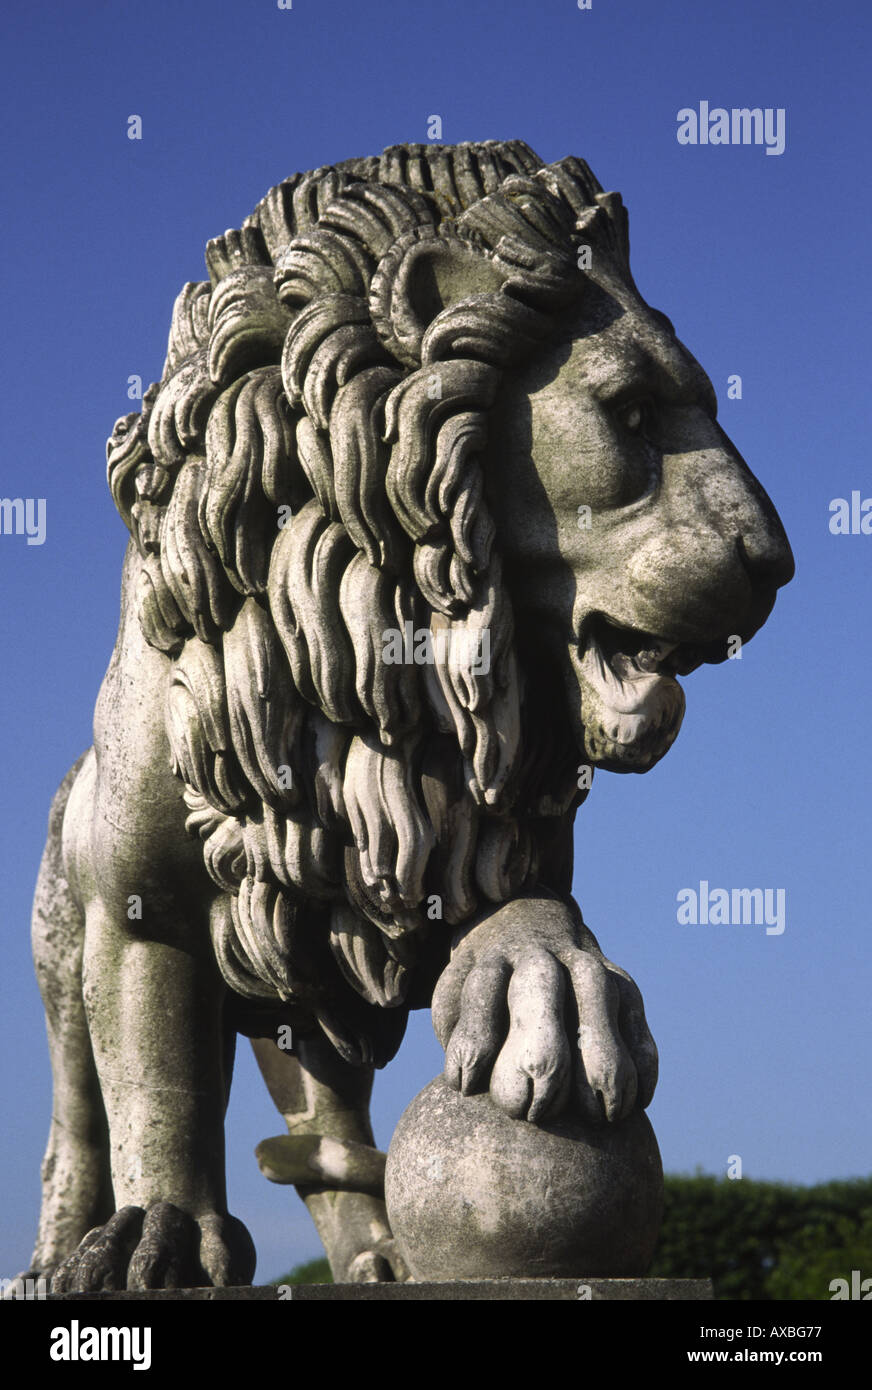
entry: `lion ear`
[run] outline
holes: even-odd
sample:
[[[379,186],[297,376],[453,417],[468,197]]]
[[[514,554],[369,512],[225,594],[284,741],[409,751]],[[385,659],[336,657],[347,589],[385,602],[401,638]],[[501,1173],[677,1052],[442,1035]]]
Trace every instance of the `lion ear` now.
[[[458,238],[449,235],[420,241],[416,253],[410,260],[405,287],[408,304],[426,328],[439,313],[461,301],[479,295],[499,291],[505,280],[505,272],[491,260],[477,253]]]
[[[506,269],[453,235],[436,233],[430,228],[418,228],[397,240],[382,259],[373,277],[370,293],[370,312],[380,339],[397,359],[411,366],[419,366],[421,342],[428,327],[445,310],[471,298],[500,291],[506,280]]]

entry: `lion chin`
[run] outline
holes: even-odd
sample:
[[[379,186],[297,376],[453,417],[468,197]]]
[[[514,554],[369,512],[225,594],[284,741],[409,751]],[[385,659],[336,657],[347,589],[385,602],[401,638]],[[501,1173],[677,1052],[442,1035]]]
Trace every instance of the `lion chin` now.
[[[589,623],[581,640],[569,653],[581,694],[581,719],[585,753],[592,763],[611,771],[645,772],[664,756],[678,735],[685,709],[685,695],[675,676],[693,671],[704,659],[691,648],[642,631],[621,628],[600,616]]]

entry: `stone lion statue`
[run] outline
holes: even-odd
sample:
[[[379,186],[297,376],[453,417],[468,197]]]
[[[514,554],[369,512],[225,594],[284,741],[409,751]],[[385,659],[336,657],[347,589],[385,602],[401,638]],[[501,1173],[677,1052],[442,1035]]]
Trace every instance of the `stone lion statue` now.
[[[250,1283],[256,1258],[248,1232],[226,1207],[223,1126],[237,1033],[247,1034],[291,1136],[281,1158],[261,1145],[264,1172],[298,1186],[315,1219],[338,1281],[406,1278],[387,1220],[367,1106],[374,1072],[397,1052],[410,1009],[432,1006],[451,1086],[487,1091],[507,1113],[538,1124],[574,1100],[603,1126],[650,1102],[658,1063],[637,986],[602,954],[571,898],[573,820],[595,768],[644,773],[670,749],[685,707],[677,679],[754,635],[792,571],[791,553],[773,506],[717,423],[714,389],[664,317],[643,302],[629,273],[626,211],[576,157],[546,165],[521,141],[459,145],[405,146],[289,178],[271,190],[242,225],[207,244],[208,280],[185,285],[175,303],[163,376],[108,440],[108,484],[131,538],[124,561],[118,641],[95,707],[94,745],[69,772],[54,801],[34,912],[35,957],[48,1019],[55,1097],[33,1274],[52,1275],[55,1290]]]

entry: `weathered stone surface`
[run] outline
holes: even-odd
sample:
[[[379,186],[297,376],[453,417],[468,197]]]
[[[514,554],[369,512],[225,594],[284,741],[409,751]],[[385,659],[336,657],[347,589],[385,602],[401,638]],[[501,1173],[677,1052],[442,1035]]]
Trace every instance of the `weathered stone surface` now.
[[[324,1184],[333,1189],[382,1194],[384,1189],[385,1155],[371,1146],[311,1135],[283,1135],[260,1142],[255,1152],[261,1170],[268,1179],[279,1184],[304,1186]]]
[[[626,213],[578,158],[545,165],[520,141],[451,147],[404,146],[284,180],[242,224],[207,245],[208,280],[183,287],[175,305],[163,375],[108,440],[108,485],[129,533],[117,644],[96,704],[93,744],[57,794],[34,907],[34,951],[49,1024],[55,1095],[32,1275],[53,1275],[57,1290],[249,1283],[255,1255],[245,1226],[227,1212],[222,1128],[236,1033],[248,1034],[293,1146],[264,1152],[271,1177],[298,1182],[340,1281],[404,1280],[408,1272],[385,1215],[368,1111],[373,1072],[397,1052],[410,1008],[433,1006],[460,1115],[473,1115],[481,1092],[522,1126],[535,1170],[550,1127],[572,1105],[594,1126],[636,1128],[656,1082],[656,1055],[637,986],[604,955],[571,898],[573,821],[595,769],[644,772],[670,749],[685,706],[677,678],[757,632],[793,564],[775,509],[715,421],[712,385],[663,317],[642,301],[629,272]]]
[[[447,1281],[428,1283],[313,1284],[291,1286],[291,1302],[329,1301],[594,1301],[687,1301],[712,1300],[712,1281],[699,1279],[540,1279],[518,1279]],[[256,1301],[273,1302],[288,1295],[271,1285],[192,1289],[50,1294],[47,1301],[59,1302],[174,1301]]]
[[[509,1117],[488,1095],[464,1097],[438,1077],[412,1102],[399,1122],[390,1147],[386,1178],[386,1199],[389,1221],[403,1255],[416,1281],[508,1277],[629,1276],[646,1272],[653,1254],[662,1214],[662,1170],[656,1141],[647,1117],[640,1110],[612,1125],[594,1125],[569,1111],[539,1126]]]

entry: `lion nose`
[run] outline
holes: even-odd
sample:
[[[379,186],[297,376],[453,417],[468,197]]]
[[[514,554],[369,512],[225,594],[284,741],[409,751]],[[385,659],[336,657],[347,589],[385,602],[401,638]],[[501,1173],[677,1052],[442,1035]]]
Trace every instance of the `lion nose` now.
[[[743,564],[755,586],[775,590],[790,582],[795,572],[795,563],[792,551],[784,529],[774,508],[767,496],[759,524],[743,528],[736,541],[737,549]]]
[[[712,524],[734,542],[743,567],[755,590],[771,594],[791,580],[795,569],[794,558],[783,526],[771,499],[726,435],[718,426],[722,449],[700,479],[702,495]],[[723,524],[726,518],[730,518],[728,531]]]
[[[746,530],[736,538],[736,548],[742,567],[751,580],[751,592],[748,606],[740,625],[742,640],[747,642],[767,619],[774,605],[778,588],[789,582],[793,576],[795,567],[792,551],[777,514],[769,503],[765,528]]]

